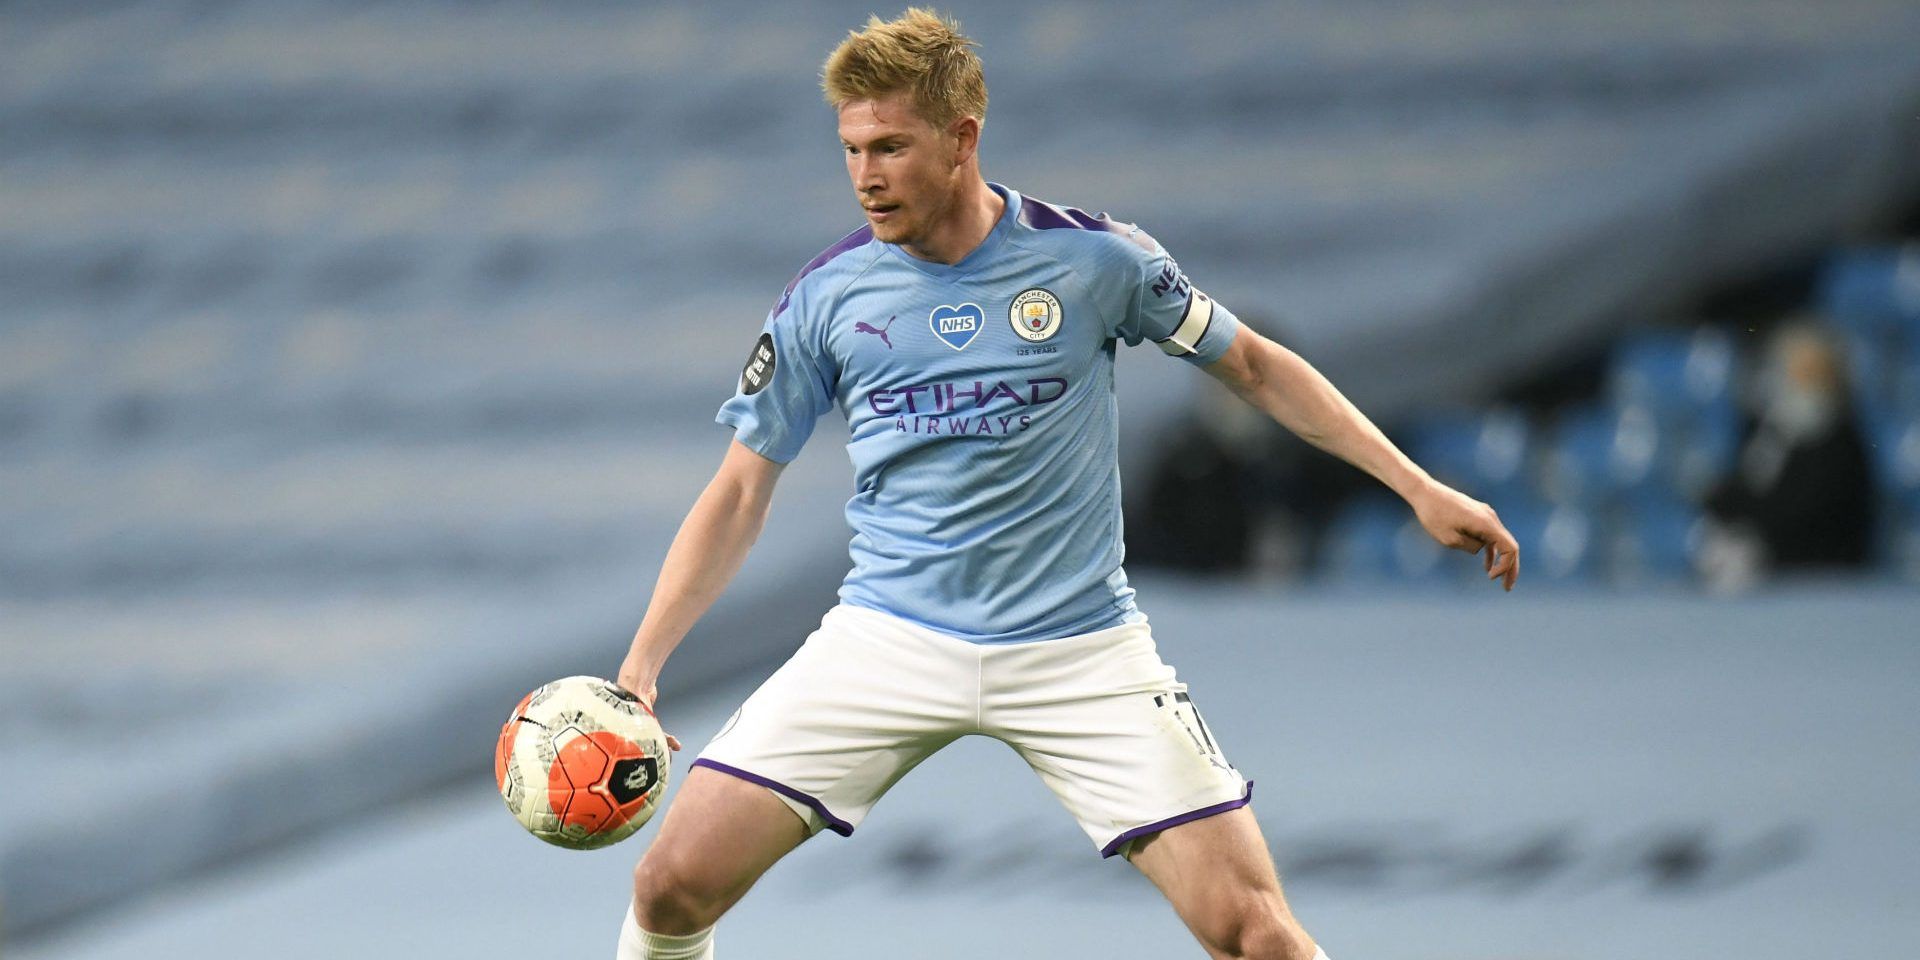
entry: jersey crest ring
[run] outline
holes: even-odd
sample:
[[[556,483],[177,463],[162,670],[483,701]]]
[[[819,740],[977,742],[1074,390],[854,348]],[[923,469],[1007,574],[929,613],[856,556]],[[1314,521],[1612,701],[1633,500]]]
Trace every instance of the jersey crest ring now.
[[[1059,299],[1051,292],[1043,288],[1035,287],[1023,291],[1013,299],[1009,312],[1009,321],[1015,333],[1028,342],[1038,343],[1052,338],[1059,330],[1063,317],[1063,311]]]

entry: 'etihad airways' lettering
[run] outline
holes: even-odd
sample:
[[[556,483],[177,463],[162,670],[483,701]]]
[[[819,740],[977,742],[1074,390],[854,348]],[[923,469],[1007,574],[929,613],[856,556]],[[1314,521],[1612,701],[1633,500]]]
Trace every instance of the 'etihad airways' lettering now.
[[[896,432],[947,436],[1003,435],[1032,428],[1033,416],[1024,415],[954,417],[901,415],[895,418]]]
[[[978,380],[961,383],[941,383],[873,390],[866,397],[873,414],[884,416],[927,413],[938,414],[985,407],[995,400],[1003,400],[1020,407],[1039,406],[1057,401],[1067,392],[1068,380],[1057,377],[1028,379],[1017,388],[1004,381],[987,382]]]

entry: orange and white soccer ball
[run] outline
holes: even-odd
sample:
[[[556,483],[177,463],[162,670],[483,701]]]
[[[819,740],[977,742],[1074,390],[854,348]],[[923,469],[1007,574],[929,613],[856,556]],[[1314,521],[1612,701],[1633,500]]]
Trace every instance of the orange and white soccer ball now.
[[[509,810],[530,833],[546,842],[573,849],[593,849],[617,842],[635,833],[654,813],[669,780],[670,756],[665,734],[646,705],[607,680],[576,675],[549,683],[528,694],[514,709],[500,733],[496,751],[496,779]]]

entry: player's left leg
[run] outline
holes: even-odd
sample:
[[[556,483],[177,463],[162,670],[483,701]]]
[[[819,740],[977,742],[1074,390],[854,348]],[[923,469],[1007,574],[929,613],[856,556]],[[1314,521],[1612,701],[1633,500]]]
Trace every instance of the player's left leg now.
[[[981,674],[983,731],[1010,744],[1066,806],[1103,856],[1125,855],[1157,884],[1212,957],[1313,960],[1316,947],[1287,909],[1272,861],[1249,809],[1253,787],[1232,765],[1176,673],[1160,659],[1147,626],[1141,622],[1054,641],[984,647]]]
[[[1314,960],[1318,947],[1296,920],[1284,898],[1276,870],[1251,809],[1245,806],[1175,826],[1134,841],[1128,859],[1161,890],[1190,930],[1213,958],[1259,958],[1263,960]]]

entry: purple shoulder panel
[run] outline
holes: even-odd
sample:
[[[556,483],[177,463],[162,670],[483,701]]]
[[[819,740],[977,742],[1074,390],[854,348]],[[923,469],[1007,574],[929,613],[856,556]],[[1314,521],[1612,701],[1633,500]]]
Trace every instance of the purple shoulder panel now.
[[[873,239],[871,225],[859,227],[809,261],[786,286],[773,312],[776,317],[784,312],[794,291],[804,278],[840,255],[863,246]]]
[[[1018,218],[1020,222],[1031,228],[1040,230],[1071,229],[1108,232],[1125,237],[1152,253],[1158,252],[1158,244],[1142,230],[1132,224],[1116,221],[1105,213],[1095,216],[1077,208],[1065,207],[1023,196]]]

